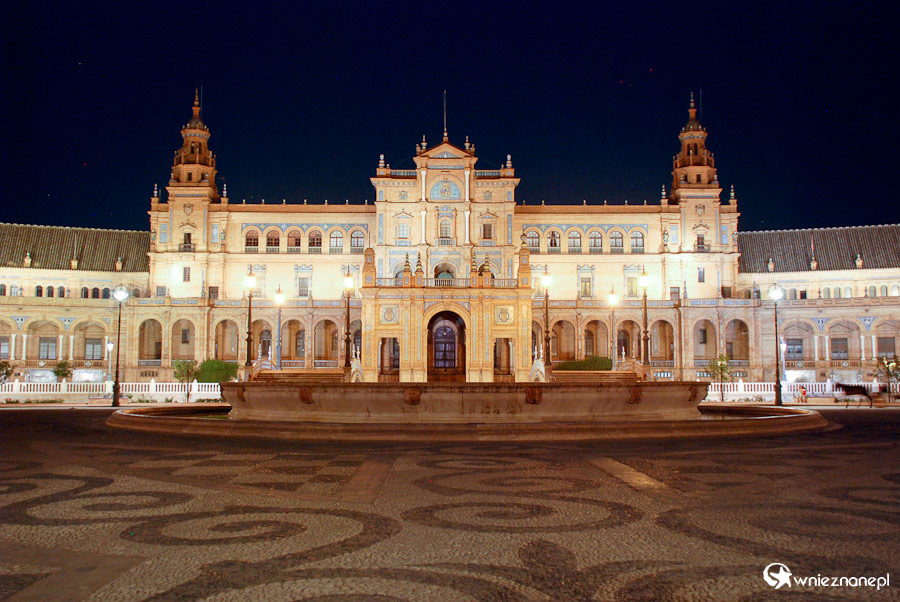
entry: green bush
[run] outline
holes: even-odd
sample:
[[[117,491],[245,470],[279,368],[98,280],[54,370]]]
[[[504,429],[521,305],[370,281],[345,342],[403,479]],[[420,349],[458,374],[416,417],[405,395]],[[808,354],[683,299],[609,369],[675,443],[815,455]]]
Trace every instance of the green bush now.
[[[589,356],[583,360],[562,362],[554,367],[555,370],[574,370],[587,371],[612,370],[612,362],[611,358],[595,356]]]
[[[227,362],[220,360],[211,359],[203,362],[199,367],[199,373],[197,377],[198,382],[216,383],[234,380],[237,375],[238,368],[236,364]]]

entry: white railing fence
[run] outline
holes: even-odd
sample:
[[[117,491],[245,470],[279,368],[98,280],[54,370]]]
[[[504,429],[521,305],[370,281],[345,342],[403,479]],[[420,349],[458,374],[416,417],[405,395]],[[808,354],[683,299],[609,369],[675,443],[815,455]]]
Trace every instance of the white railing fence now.
[[[775,382],[745,382],[740,381],[719,384],[715,382],[710,384],[706,401],[721,401],[721,391],[724,391],[725,402],[738,401],[757,401],[767,403],[773,403],[775,395]],[[807,398],[826,397],[835,397],[836,387],[832,381],[824,382],[782,382],[782,398],[784,402],[792,402],[799,401],[801,387],[805,388]],[[845,383],[864,387],[870,393],[887,392],[887,383],[874,381],[868,382]],[[900,383],[891,383],[890,388],[894,394],[900,394]],[[838,396],[842,396],[843,392],[837,391]]]
[[[93,398],[97,399],[112,398],[113,381],[87,383],[83,382],[72,383],[65,381],[50,383],[21,382],[17,380],[0,385],[0,401],[48,400],[56,398],[66,401],[87,401]],[[123,402],[146,401],[162,401],[184,402],[187,391],[190,387],[190,401],[215,401],[221,398],[219,383],[200,383],[196,381],[189,383],[159,382],[151,381],[136,383],[120,383],[120,394]]]

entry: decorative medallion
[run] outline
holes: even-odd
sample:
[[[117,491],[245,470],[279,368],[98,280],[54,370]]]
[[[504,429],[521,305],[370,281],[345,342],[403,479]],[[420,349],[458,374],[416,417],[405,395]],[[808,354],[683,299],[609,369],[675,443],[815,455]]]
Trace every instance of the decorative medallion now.
[[[85,367],[90,368],[92,365],[92,361],[90,360],[86,360],[84,363]]]
[[[702,216],[704,214],[705,210],[705,205],[701,203],[696,208],[696,212],[698,216]]]
[[[186,215],[190,215],[192,213],[193,209],[193,204],[186,204],[184,207],[184,211]]]
[[[507,306],[497,308],[496,318],[496,322],[500,324],[506,324],[512,322],[512,308]]]

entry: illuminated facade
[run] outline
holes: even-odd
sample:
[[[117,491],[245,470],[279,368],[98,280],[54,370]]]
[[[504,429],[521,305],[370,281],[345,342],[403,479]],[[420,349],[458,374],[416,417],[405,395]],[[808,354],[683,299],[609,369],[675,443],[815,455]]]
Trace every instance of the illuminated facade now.
[[[527,381],[534,353],[540,354],[544,338],[542,274],[550,273],[551,358],[556,361],[596,356],[641,357],[642,306],[638,275],[648,273],[649,379],[703,379],[705,365],[719,353],[730,356],[735,374],[749,381],[774,378],[774,323],[767,288],[777,282],[788,293],[779,306],[779,330],[786,347],[786,370],[791,380],[872,379],[876,356],[896,353],[900,331],[900,225],[738,233],[738,203],[733,187],[723,200],[714,159],[693,105],[681,131],[669,188],[654,204],[527,205],[516,200],[517,177],[509,155],[500,170],[478,170],[474,143],[452,144],[446,132],[438,145],[418,144],[413,169],[392,169],[381,156],[374,175],[375,203],[362,205],[233,203],[216,185],[216,162],[196,97],[191,120],[184,127],[164,197],[155,190],[151,200],[149,233],[0,224],[0,357],[11,360],[20,378],[43,379],[59,358],[74,363],[77,379],[105,379],[109,363],[107,342],[115,339],[115,304],[108,291],[122,284],[132,292],[123,313],[122,363],[125,380],[171,380],[173,360],[214,358],[245,363],[248,314],[247,274],[253,272],[251,356],[268,355],[277,338],[275,291],[285,292],[281,331],[284,368],[324,371],[344,366],[345,274],[353,277],[350,304],[352,342],[360,351],[365,380]],[[607,299],[613,290],[620,300],[612,307]]]

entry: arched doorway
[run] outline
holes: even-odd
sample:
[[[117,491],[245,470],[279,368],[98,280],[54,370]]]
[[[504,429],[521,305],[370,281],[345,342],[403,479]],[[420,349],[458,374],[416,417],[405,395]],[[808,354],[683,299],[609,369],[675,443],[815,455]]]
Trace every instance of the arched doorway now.
[[[442,311],[433,316],[429,322],[427,336],[428,363],[427,368],[427,381],[432,382],[465,382],[466,376],[465,367],[466,363],[465,342],[465,323],[461,317],[454,312]]]
[[[609,339],[608,330],[606,324],[597,320],[592,320],[585,326],[584,337],[584,354],[585,358],[593,356],[609,357]]]
[[[237,362],[238,360],[239,332],[237,323],[231,320],[226,319],[221,321],[216,325],[214,347],[214,357],[219,360]]]
[[[190,320],[184,319],[180,319],[172,326],[170,351],[171,350],[171,360],[190,360],[195,359],[195,353],[194,349],[195,339],[195,330],[194,325]]]
[[[138,360],[139,366],[160,366],[162,354],[162,328],[160,323],[154,319],[148,319],[141,323],[139,330],[139,343]]]
[[[641,345],[640,341],[641,333],[641,328],[634,320],[623,320],[619,325],[617,332],[617,355],[621,359],[624,352],[624,357],[629,358],[640,359],[641,351]]]
[[[551,332],[551,359],[554,361],[570,361],[575,359],[575,329],[571,322],[564,320],[560,320],[553,324]]]
[[[674,330],[671,324],[665,320],[658,320],[651,325],[650,330],[650,364],[654,366],[673,367],[674,365],[675,342],[674,335]]]
[[[717,357],[717,347],[716,343],[717,339],[715,326],[708,320],[703,319],[696,322],[693,329],[693,340],[694,364],[696,368],[706,368],[711,360]]]
[[[739,366],[745,366],[749,365],[749,329],[747,324],[741,320],[737,319],[727,323],[725,332],[726,354],[732,365]]]
[[[339,355],[340,351],[339,346],[339,330],[336,323],[327,319],[318,322],[315,327],[314,334],[314,366],[317,368],[326,368],[339,367]]]

